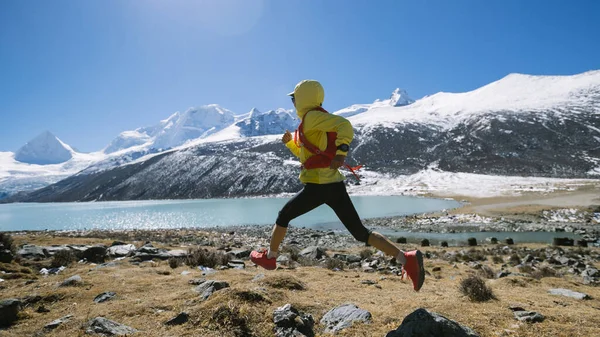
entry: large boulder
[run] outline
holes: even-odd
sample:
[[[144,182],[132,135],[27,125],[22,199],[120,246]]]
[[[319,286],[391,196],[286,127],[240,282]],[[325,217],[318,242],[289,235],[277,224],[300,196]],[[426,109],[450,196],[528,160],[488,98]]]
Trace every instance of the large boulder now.
[[[43,247],[41,247],[33,245],[24,245],[21,249],[17,251],[17,255],[23,258],[28,259],[37,259],[35,258],[43,259],[47,257],[48,255],[46,251],[45,251]]]
[[[404,318],[404,319],[400,326],[395,330],[388,332],[387,337],[412,337],[433,336],[456,337],[480,337],[477,333],[471,329],[445,317],[437,313],[429,311],[423,308],[419,308]]]
[[[276,309],[273,314],[273,320],[275,324],[275,337],[313,337],[314,333],[313,329],[314,325],[314,318],[309,314],[305,314],[301,313],[295,308],[290,305],[290,303]]]
[[[299,255],[306,258],[315,259],[320,259],[325,255],[325,251],[321,248],[316,246],[310,246],[300,251]]]
[[[98,334],[112,336],[122,336],[132,334],[138,332],[138,330],[116,322],[107,319],[103,317],[97,317],[89,321],[86,333],[91,334]]]
[[[9,249],[0,249],[0,262],[3,263],[11,263],[14,258],[14,257],[12,253]]]
[[[17,299],[9,299],[0,301],[0,327],[5,327],[10,326],[13,322],[17,320],[17,315],[21,307],[22,302]]]
[[[136,249],[135,245],[131,244],[124,244],[120,245],[116,245],[112,246],[107,249],[108,255],[112,257],[123,257],[131,255],[135,253]]]
[[[99,246],[94,246],[90,247],[83,252],[83,258],[87,260],[88,262],[97,263],[104,263],[106,258],[107,248],[108,247],[101,245],[97,245]]]
[[[369,323],[371,320],[371,313],[365,310],[359,308],[353,304],[344,304],[332,309],[323,316],[320,323],[325,326],[324,333],[336,333],[341,330],[351,326],[355,322]]]

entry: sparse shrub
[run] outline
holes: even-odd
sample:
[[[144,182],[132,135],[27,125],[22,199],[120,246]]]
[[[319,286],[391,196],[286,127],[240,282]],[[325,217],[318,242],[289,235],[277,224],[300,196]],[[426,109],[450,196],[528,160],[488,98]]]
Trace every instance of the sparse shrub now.
[[[528,265],[518,265],[517,269],[522,273],[524,273],[531,274],[534,270],[532,266]]]
[[[363,260],[369,258],[373,255],[373,253],[371,249],[366,248],[362,250],[361,249],[360,254],[361,260]]]
[[[539,280],[540,279],[546,277],[560,277],[563,275],[561,275],[554,269],[550,267],[546,266],[542,266],[531,273],[532,277]]]
[[[480,269],[478,270],[477,274],[482,277],[488,279],[494,279],[496,275],[495,271],[493,269],[486,265],[482,265]]]
[[[344,262],[336,258],[327,258],[325,262],[325,267],[328,269],[333,270],[337,268],[337,269],[342,270],[344,269]]]
[[[407,242],[407,238],[405,237],[399,237],[396,239],[396,243],[402,244],[406,244]]]
[[[211,317],[211,321],[217,325],[215,329],[219,331],[232,331],[234,336],[252,336],[252,333],[248,327],[246,315],[242,314],[237,306],[233,306],[229,304],[222,304],[214,310]]]
[[[70,265],[76,261],[76,257],[74,253],[69,249],[70,250],[62,250],[58,251],[54,254],[52,258],[51,265],[53,267],[69,266]]]
[[[475,249],[471,249],[465,253],[461,256],[461,259],[466,262],[479,261],[483,261],[487,260],[486,256],[482,253],[484,252]]]
[[[487,286],[482,278],[478,276],[472,275],[460,281],[459,289],[462,294],[468,297],[471,301],[478,302],[482,302],[490,300],[495,298],[495,297],[491,289]]]
[[[448,247],[449,246],[447,241],[442,241],[441,243],[441,247]]]
[[[271,300],[265,297],[261,294],[255,291],[249,290],[234,290],[233,295],[234,296],[242,300],[242,301],[254,303],[259,302],[264,302],[271,303]]]
[[[13,253],[15,253],[15,249],[14,242],[11,235],[7,233],[4,233],[0,232],[0,249],[7,249],[11,251]]]
[[[492,258],[492,262],[496,264],[502,264],[504,261],[502,257],[497,255],[494,255]]]
[[[477,242],[476,238],[472,237],[470,239],[469,237],[467,241],[468,245],[469,246],[477,246]]]
[[[304,290],[305,286],[303,282],[292,276],[286,275],[277,275],[277,276],[266,278],[264,279],[263,283],[273,288],[293,290]]]
[[[156,271],[158,273],[156,274],[163,275],[168,276],[166,275],[171,275],[171,272],[167,270],[160,270]]]
[[[198,248],[188,249],[188,256],[185,260],[185,264],[192,267],[203,266],[207,267],[214,268],[221,265],[226,265],[231,260],[231,256],[227,254],[220,251],[210,251],[206,249]]]
[[[513,266],[519,265],[521,262],[521,261],[520,257],[516,254],[512,254],[509,259],[509,264]]]
[[[171,257],[168,261],[169,266],[173,269],[175,269],[181,266],[182,265],[182,261],[180,258]]]
[[[430,241],[428,239],[425,239],[421,240],[421,245],[422,247],[426,247],[430,246]]]

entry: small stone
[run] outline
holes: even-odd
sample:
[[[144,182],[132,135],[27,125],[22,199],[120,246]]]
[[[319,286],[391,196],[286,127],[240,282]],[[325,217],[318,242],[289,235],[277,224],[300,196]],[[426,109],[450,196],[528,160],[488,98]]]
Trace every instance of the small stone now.
[[[53,321],[45,325],[44,328],[46,330],[52,330],[56,328],[62,324],[67,322],[74,316],[72,315],[68,315]]]
[[[96,303],[100,303],[113,299],[116,295],[116,293],[114,292],[105,292],[98,295],[94,298],[94,302]]]
[[[254,282],[261,280],[265,278],[265,274],[261,273],[259,274],[258,274],[251,280]]]
[[[583,293],[577,292],[571,290],[560,288],[556,288],[558,289],[550,289],[548,292],[553,295],[559,295],[569,297],[580,300],[590,299],[591,297],[588,295]]]
[[[377,284],[377,282],[372,280],[364,279],[366,280],[362,280],[361,283],[361,284],[372,285]]]
[[[530,323],[542,322],[545,318],[542,314],[536,312],[530,311],[513,311],[514,315],[517,320]]]
[[[97,317],[88,322],[88,328],[86,329],[86,333],[91,334],[100,334],[122,336],[130,334],[136,333],[138,330],[113,321],[107,319],[103,317]]]
[[[62,287],[71,286],[75,286],[79,285],[83,283],[81,276],[77,275],[75,275],[68,278],[61,283],[60,284],[59,286]]]

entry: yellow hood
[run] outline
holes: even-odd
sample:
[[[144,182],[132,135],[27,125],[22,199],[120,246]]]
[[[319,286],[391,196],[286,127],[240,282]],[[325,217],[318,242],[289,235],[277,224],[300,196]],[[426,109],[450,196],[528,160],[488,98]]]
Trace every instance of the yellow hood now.
[[[305,114],[312,109],[316,107],[321,106],[324,101],[324,90],[322,86],[318,81],[314,80],[304,80],[299,83],[296,86],[293,93],[295,100],[296,104],[295,103],[297,114],[301,120]]]

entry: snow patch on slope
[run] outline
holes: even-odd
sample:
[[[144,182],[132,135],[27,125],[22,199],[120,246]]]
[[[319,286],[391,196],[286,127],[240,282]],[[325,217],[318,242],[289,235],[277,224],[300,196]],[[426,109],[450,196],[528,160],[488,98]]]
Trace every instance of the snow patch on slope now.
[[[446,172],[431,168],[412,175],[400,176],[395,177],[370,171],[361,171],[362,179],[361,185],[348,187],[353,195],[420,195],[433,194],[437,196],[454,197],[458,196],[484,198],[489,197],[521,195],[530,192],[546,193],[561,190],[573,190],[580,186],[595,183],[600,187],[600,180],[584,179],[567,179],[532,177],[479,175],[479,174]]]

